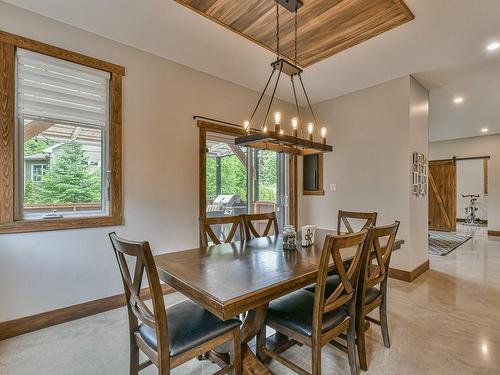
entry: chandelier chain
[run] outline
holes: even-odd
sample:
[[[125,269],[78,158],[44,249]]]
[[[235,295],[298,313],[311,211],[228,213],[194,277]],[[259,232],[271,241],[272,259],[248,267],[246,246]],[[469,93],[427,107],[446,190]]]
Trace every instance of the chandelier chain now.
[[[296,8],[295,12],[294,21],[294,33],[295,31],[294,40],[294,64],[297,65],[297,59],[298,41],[298,11]]]
[[[276,32],[276,42],[277,46],[276,47],[277,55],[277,59],[281,58],[280,57],[280,31],[279,12],[279,6],[277,1],[276,4],[276,25],[277,23]]]

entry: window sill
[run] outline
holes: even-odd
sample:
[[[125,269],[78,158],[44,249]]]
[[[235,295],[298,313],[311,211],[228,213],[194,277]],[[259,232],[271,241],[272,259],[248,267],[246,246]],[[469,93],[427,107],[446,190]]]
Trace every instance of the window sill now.
[[[325,191],[323,190],[319,190],[315,191],[303,191],[303,195],[310,195],[323,196],[325,195]]]
[[[4,224],[0,224],[0,234],[5,233],[16,233],[33,232],[57,230],[74,229],[121,225],[123,224],[123,217],[103,216],[99,217],[86,217],[74,218],[52,219],[26,220],[22,220]]]

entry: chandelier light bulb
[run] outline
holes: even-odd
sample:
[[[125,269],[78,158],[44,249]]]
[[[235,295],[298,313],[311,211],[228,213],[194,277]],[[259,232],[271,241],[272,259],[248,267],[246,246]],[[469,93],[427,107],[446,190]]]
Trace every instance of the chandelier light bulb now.
[[[264,125],[264,127],[262,129],[263,132],[266,133],[267,133],[267,126]]]
[[[327,131],[326,127],[322,127],[320,132],[321,134],[321,139],[323,144],[326,144],[326,135]]]
[[[313,134],[314,126],[312,122],[311,122],[309,123],[308,124],[308,129],[309,137],[309,141],[313,142]]]
[[[284,134],[284,130],[282,129],[280,129],[279,134],[282,135]]]
[[[244,120],[243,126],[245,130],[248,130],[249,128],[249,122],[247,119],[245,122]]]
[[[298,130],[298,119],[295,117],[293,117],[291,122],[292,124],[292,136],[297,137]]]
[[[274,116],[275,122],[275,124],[280,124],[281,122],[281,112],[275,112]]]

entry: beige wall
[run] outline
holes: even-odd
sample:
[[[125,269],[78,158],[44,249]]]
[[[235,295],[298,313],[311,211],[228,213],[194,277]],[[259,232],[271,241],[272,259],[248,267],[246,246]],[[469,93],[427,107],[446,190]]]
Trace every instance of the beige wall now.
[[[124,160],[124,190],[125,226],[22,234],[0,235],[0,321],[13,319],[113,295],[122,292],[122,285],[107,234],[113,230],[126,237],[149,240],[156,252],[178,250],[196,245],[198,237],[198,132],[192,117],[197,114],[240,123],[249,115],[258,98],[258,93],[191,69],[12,6],[0,1],[0,29],[72,50],[125,66],[127,70],[124,80],[123,122]],[[292,113],[290,105],[279,102],[278,106],[284,114]]]
[[[445,141],[435,142],[430,143],[429,150],[430,160],[436,160],[450,158],[454,156],[458,158],[484,156],[491,156],[488,167],[489,183],[488,208],[488,230],[500,231],[500,135],[496,135],[492,135],[468,138]]]
[[[397,220],[402,221],[398,237],[406,240],[406,245],[394,255],[392,266],[404,270],[412,270],[427,259],[426,226],[428,216],[421,214],[426,203],[424,198],[417,202],[410,194],[410,165],[413,148],[417,146],[419,152],[427,152],[427,112],[419,112],[415,108],[426,108],[426,91],[407,76],[315,105],[318,117],[328,128],[328,132],[334,151],[324,156],[324,176],[325,196],[311,196],[303,197],[301,216],[301,223],[312,223],[324,228],[335,228],[338,209],[379,212],[378,224],[387,224]],[[337,184],[337,191],[329,191],[329,184]],[[413,227],[417,227],[417,231],[413,233]],[[410,101],[412,111],[410,116]]]
[[[428,136],[429,130],[429,92],[415,79],[410,76],[410,150],[409,148],[410,156],[409,171],[412,163],[412,155],[414,151],[428,156],[428,148],[429,140]],[[412,250],[410,253],[410,263],[413,269],[428,260],[428,196],[416,196],[410,193],[410,247]],[[411,188],[413,178],[410,173],[409,178]]]

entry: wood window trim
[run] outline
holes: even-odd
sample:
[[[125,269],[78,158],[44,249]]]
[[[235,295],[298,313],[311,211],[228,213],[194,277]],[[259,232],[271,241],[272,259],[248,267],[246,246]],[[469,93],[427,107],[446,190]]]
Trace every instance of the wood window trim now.
[[[125,74],[125,68],[120,66],[23,37],[0,31],[0,233],[13,233],[82,228],[119,225],[123,224],[122,159],[122,78]],[[110,74],[110,131],[109,156],[111,161],[110,188],[110,215],[104,216],[43,220],[15,220],[15,213],[15,141],[15,58],[17,47],[111,73]]]
[[[204,120],[197,120],[197,126],[199,129],[199,210],[199,218],[206,218],[206,151],[205,151],[207,136],[208,132],[228,135],[233,136],[240,136],[245,135],[243,128],[215,123]],[[297,155],[290,155],[289,162],[289,186],[290,190],[289,195],[290,199],[289,210],[289,218],[291,225],[297,227],[298,223],[297,192]]]
[[[323,166],[324,156],[322,153],[318,154],[318,185],[319,189],[317,190],[305,190],[303,191],[303,195],[310,196],[324,196],[325,194],[323,183]]]

